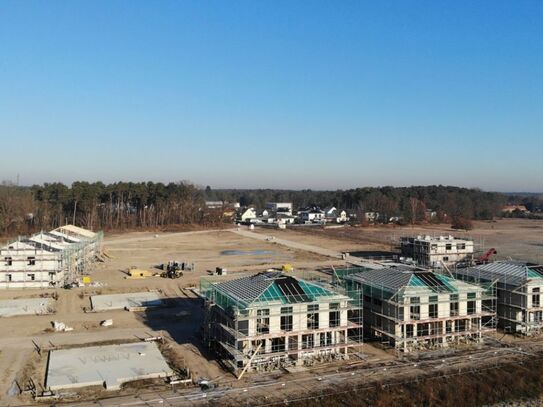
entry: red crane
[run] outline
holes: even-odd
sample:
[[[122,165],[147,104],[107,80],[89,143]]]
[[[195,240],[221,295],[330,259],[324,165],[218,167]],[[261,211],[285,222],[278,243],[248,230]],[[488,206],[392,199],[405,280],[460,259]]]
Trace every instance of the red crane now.
[[[482,263],[487,263],[492,255],[496,255],[497,254],[497,250],[495,248],[491,248],[485,253],[481,256],[479,257],[478,261]]]

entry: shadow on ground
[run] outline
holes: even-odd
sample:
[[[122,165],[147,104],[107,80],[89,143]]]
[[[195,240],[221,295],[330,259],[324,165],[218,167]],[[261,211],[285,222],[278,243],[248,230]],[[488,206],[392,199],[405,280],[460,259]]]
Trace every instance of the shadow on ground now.
[[[167,299],[167,306],[158,308],[151,308],[140,314],[141,321],[151,329],[157,331],[163,331],[165,336],[171,337],[178,345],[189,344],[195,347],[203,357],[210,361],[216,359],[215,355],[204,345],[201,336],[201,329],[204,318],[203,300],[199,298],[180,297]]]

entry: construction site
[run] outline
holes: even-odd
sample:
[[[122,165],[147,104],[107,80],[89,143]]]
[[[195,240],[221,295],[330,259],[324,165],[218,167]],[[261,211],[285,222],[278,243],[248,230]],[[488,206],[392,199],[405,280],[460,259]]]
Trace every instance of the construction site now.
[[[245,277],[236,277],[227,281],[203,278],[200,285],[200,292],[205,298],[204,342],[221,355],[225,364],[240,378],[247,370],[262,372],[297,366],[310,366],[317,362],[349,358],[349,349],[362,345],[362,312],[358,301],[336,292],[329,284],[297,278],[276,271],[260,273]]]
[[[453,263],[433,270],[414,264],[391,259],[371,260],[357,253],[391,252],[391,233],[379,241],[369,232],[366,238],[338,237],[338,229],[304,232],[233,228],[174,233],[134,232],[106,236],[72,227],[16,241],[33,246],[35,256],[21,250],[19,260],[54,252],[59,263],[54,284],[9,286],[0,291],[0,318],[4,328],[0,333],[0,405],[22,405],[58,402],[84,405],[88,400],[107,399],[110,405],[192,405],[210,402],[227,405],[259,405],[320,399],[351,389],[370,389],[388,383],[391,390],[414,380],[425,381],[460,374],[470,375],[540,357],[542,338],[538,335],[541,311],[538,292],[541,267],[531,257],[521,264],[495,255],[485,263],[464,267]],[[15,243],[8,243],[1,256],[16,258]],[[62,248],[73,244],[78,248],[70,258],[62,254]],[[474,250],[475,261],[486,251]]]
[[[95,262],[99,260],[103,262],[101,248],[103,236],[101,232],[92,232],[82,228],[71,225],[66,225],[48,232],[41,232],[28,237],[20,237],[0,248],[0,289],[37,288],[46,288],[52,286],[63,286],[77,283],[81,276],[90,273]]]
[[[541,302],[541,294],[543,290],[543,265],[509,260],[483,264],[465,268],[453,268],[454,277],[480,286],[491,285],[495,287],[497,307],[497,317],[498,325],[504,332],[528,335],[539,334],[543,327],[543,308]]]
[[[368,341],[378,341],[382,344],[403,352],[437,349],[455,345],[482,342],[484,334],[493,333],[496,329],[496,287],[491,283],[484,286],[466,283],[448,276],[427,271],[399,268],[388,268],[373,270],[355,268],[338,271],[339,278],[351,293],[359,292],[364,318],[363,322],[365,337]]]
[[[451,235],[443,236],[436,236],[424,235],[426,236],[406,237],[401,237],[400,242],[402,255],[415,261],[420,265],[426,267],[439,267],[458,263],[462,261],[472,259],[475,247],[473,240],[468,238],[455,237]]]

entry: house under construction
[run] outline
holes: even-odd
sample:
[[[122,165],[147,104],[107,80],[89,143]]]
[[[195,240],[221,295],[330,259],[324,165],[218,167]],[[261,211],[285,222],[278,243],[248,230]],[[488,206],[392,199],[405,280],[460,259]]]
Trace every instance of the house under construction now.
[[[496,330],[495,286],[490,283],[483,287],[457,280],[451,277],[424,271],[410,269],[392,268],[374,270],[354,268],[345,270],[339,270],[336,274],[350,292],[360,292],[363,309],[364,338],[376,340],[403,352],[444,347],[454,344],[480,341],[484,333]]]
[[[418,236],[416,237],[402,237],[400,241],[402,255],[411,258],[416,261],[419,265],[429,267],[442,267],[442,265],[451,265],[463,261],[472,259],[474,251],[474,240],[451,236],[441,236],[437,237],[427,236]]]
[[[263,272],[255,275],[240,277],[228,280],[223,277],[214,279],[206,278],[201,279],[200,292],[205,298],[206,315],[203,328],[205,343],[219,354],[226,365],[239,377],[247,370],[258,371],[266,371],[282,367],[306,365],[322,361],[348,357],[348,349],[361,344],[362,336],[361,313],[356,302],[348,296],[334,291],[330,285],[293,277],[279,272]]]
[[[54,286],[61,286],[77,282],[80,275],[88,273],[96,258],[100,257],[103,234],[99,232],[93,232],[71,225],[65,225],[51,231],[37,233],[29,237],[21,237],[0,248],[0,288],[44,288]]]
[[[452,271],[456,278],[478,284],[486,284],[495,283],[497,288],[497,308],[498,326],[506,332],[530,335],[541,332],[543,328],[543,307],[541,301],[541,295],[543,291],[543,265],[512,261],[500,261],[467,268],[459,268]]]

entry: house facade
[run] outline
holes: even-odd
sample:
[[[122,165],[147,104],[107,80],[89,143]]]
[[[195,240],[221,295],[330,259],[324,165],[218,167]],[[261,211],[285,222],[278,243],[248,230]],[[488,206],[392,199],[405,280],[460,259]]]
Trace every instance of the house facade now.
[[[325,212],[318,207],[314,206],[313,207],[301,209],[297,213],[299,221],[302,223],[326,223],[326,217]]]
[[[290,202],[267,202],[265,208],[275,214],[280,213],[284,214],[285,215],[292,215],[293,211],[293,204]]]
[[[500,261],[467,268],[459,268],[454,271],[456,277],[477,284],[486,284],[495,283],[497,291],[497,310],[498,326],[506,332],[528,335],[537,334],[543,330],[543,305],[541,298],[543,291],[543,266],[538,264],[510,261]]]
[[[238,277],[228,281],[202,279],[200,291],[206,302],[206,315],[203,330],[207,345],[214,349],[237,376],[246,369],[260,371],[294,365],[314,364],[317,360],[328,360],[348,357],[348,348],[360,344],[361,334],[360,313],[356,313],[351,304],[352,300],[348,297],[316,283],[310,282],[277,272],[264,272],[252,276]]]
[[[257,219],[257,213],[255,208],[253,207],[249,207],[241,209],[239,216],[239,220],[242,222],[249,222],[253,221]]]
[[[403,352],[441,348],[460,343],[477,342],[482,340],[483,334],[495,331],[496,324],[495,293],[487,288],[430,272],[396,269],[367,270],[352,273],[344,277],[346,288],[352,292],[359,292],[363,306],[363,315],[364,337],[377,341]]]
[[[324,212],[325,214],[325,219],[327,223],[344,223],[348,221],[349,219],[345,210],[339,210],[335,207],[328,207],[330,208],[325,208]]]
[[[75,282],[80,275],[89,270],[96,257],[101,254],[102,232],[96,233],[70,225],[66,225],[49,232],[41,232],[28,237],[20,238],[0,248],[0,288],[44,288],[62,285]]]
[[[418,236],[416,237],[402,237],[400,242],[402,255],[414,259],[419,265],[430,267],[439,267],[444,264],[447,265],[469,259],[473,256],[474,248],[474,243],[472,240],[450,236],[440,236],[436,237],[428,236]]]

